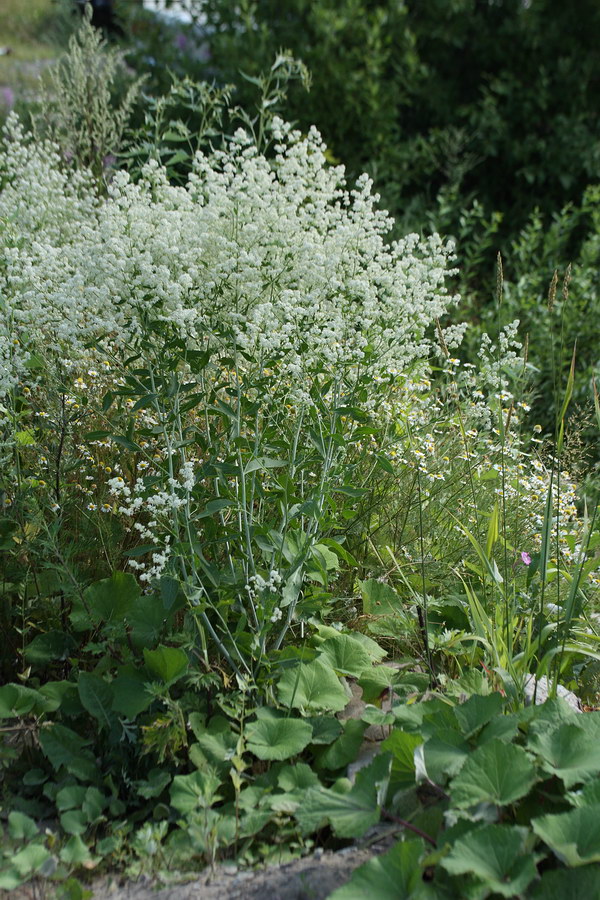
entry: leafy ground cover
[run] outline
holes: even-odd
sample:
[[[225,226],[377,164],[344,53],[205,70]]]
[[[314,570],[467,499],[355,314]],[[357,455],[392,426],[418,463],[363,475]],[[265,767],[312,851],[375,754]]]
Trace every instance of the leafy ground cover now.
[[[45,118],[8,118],[0,154],[0,416],[1,433],[0,748],[3,833],[0,888],[10,891],[34,878],[66,897],[84,897],[89,875],[115,869],[127,876],[181,877],[225,859],[243,867],[344,846],[383,821],[397,825],[402,840],[333,895],[419,898],[588,896],[600,859],[597,837],[598,713],[578,714],[554,697],[542,706],[526,706],[526,686],[533,674],[574,688],[592,706],[597,698],[598,535],[595,495],[568,472],[577,455],[569,441],[569,412],[578,387],[576,353],[557,394],[551,428],[530,420],[529,364],[498,262],[494,329],[480,337],[474,364],[462,348],[469,326],[446,320],[459,301],[450,288],[455,247],[435,234],[392,240],[393,220],[379,208],[368,177],[350,184],[314,129],[303,135],[277,115],[289,81],[306,74],[286,53],[256,83],[258,111],[235,109],[226,90],[177,79],[166,96],[142,101],[138,125],[129,125],[141,86],[85,20],[45,93]],[[388,732],[376,756],[359,768],[365,736],[373,726]],[[197,129],[173,112],[183,103],[200,120]],[[347,714],[354,688],[363,698],[359,714]]]

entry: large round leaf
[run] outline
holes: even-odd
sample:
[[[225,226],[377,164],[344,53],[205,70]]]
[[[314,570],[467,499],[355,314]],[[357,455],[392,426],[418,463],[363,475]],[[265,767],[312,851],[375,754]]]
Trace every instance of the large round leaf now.
[[[533,830],[553,851],[560,860],[569,866],[579,866],[594,862],[600,862],[600,804],[576,809],[565,813],[547,815],[532,820]]]
[[[248,726],[246,731],[247,747],[255,756],[262,760],[285,760],[300,753],[308,744],[312,737],[312,728],[308,723],[300,719],[286,718],[262,718]]]
[[[530,894],[531,900],[589,900],[596,896],[600,879],[600,866],[594,865],[572,870],[562,869],[545,872],[540,882],[535,886]]]
[[[504,743],[497,738],[480,747],[467,759],[458,775],[451,784],[451,800],[457,807],[466,808],[484,802],[500,805],[506,805],[526,795],[536,781],[535,769],[527,753],[520,747]]]
[[[511,897],[522,894],[537,874],[535,863],[531,856],[525,849],[526,829],[505,825],[490,824],[469,833],[456,841],[448,855],[441,861],[441,865],[452,875],[474,875],[485,883],[493,892],[505,897]]]
[[[550,774],[555,774],[562,779],[567,788],[587,780],[600,772],[600,746],[596,735],[591,735],[574,723],[565,723],[549,732],[533,734],[529,740],[529,746],[539,755],[542,768]]]
[[[286,670],[281,677],[278,685],[279,697],[283,705],[290,707],[313,711],[326,709],[334,711],[340,711],[345,707],[348,701],[348,697],[333,669],[319,658],[309,663],[301,663],[296,667]]]
[[[370,655],[358,640],[347,634],[338,634],[325,640],[319,647],[319,652],[334,670],[341,674],[346,675],[360,676],[363,671],[372,667],[372,659]]]

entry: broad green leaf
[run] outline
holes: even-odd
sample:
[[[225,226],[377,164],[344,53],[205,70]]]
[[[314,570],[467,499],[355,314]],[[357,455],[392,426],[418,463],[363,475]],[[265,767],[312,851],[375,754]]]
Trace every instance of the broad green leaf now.
[[[366,724],[361,721],[349,718],[343,725],[343,731],[338,738],[325,749],[317,758],[318,767],[334,771],[343,768],[355,760],[362,742]]]
[[[112,709],[132,720],[153,702],[153,697],[146,689],[142,678],[131,677],[126,674],[117,676],[111,683],[113,698]]]
[[[424,760],[428,776],[431,780],[440,785],[444,784],[448,779],[458,774],[469,754],[470,750],[469,746],[461,734],[457,731],[445,729],[438,734],[429,739],[424,746]]]
[[[97,777],[98,771],[94,755],[83,747],[91,742],[82,738],[72,730],[54,722],[50,727],[45,728],[40,732],[39,739],[42,750],[57,771],[62,765],[67,768],[71,774],[84,781],[92,781]]]
[[[377,665],[363,671],[358,679],[358,683],[362,690],[362,699],[367,703],[373,703],[395,686],[401,676],[398,670],[385,665]]]
[[[396,614],[403,609],[403,604],[401,599],[395,590],[387,583],[378,581],[377,579],[369,579],[360,583],[360,588],[363,601],[363,611],[367,615],[375,616],[389,614]]]
[[[249,474],[258,470],[282,467],[288,464],[287,460],[271,458],[267,456],[258,457],[250,461],[244,468],[244,474]]]
[[[587,784],[581,789],[573,792],[567,793],[567,798],[572,805],[576,807],[582,807],[587,806],[600,805],[600,779],[595,779]]]
[[[301,663],[296,667],[286,670],[279,679],[278,690],[279,698],[282,704],[288,707],[301,709],[307,711],[330,710],[335,712],[340,711],[346,706],[349,698],[334,671],[323,660],[317,659],[309,663]]]
[[[18,684],[10,683],[0,687],[0,719],[9,718],[15,718],[26,715],[33,710],[38,703],[43,703],[43,698],[34,690]]]
[[[565,723],[551,731],[531,734],[527,745],[539,755],[541,767],[547,772],[561,777],[567,789],[600,773],[600,742],[574,723]]]
[[[72,636],[67,633],[60,631],[51,631],[44,634],[37,635],[25,648],[24,655],[27,661],[34,664],[45,664],[53,660],[64,660],[76,649],[77,643]]]
[[[187,670],[189,663],[188,657],[184,651],[179,648],[169,647],[161,645],[155,650],[148,650],[144,649],[144,658],[146,665],[153,675],[159,678],[168,684],[172,683],[181,677]]]
[[[60,852],[60,860],[70,866],[76,867],[92,862],[92,856],[89,849],[79,834],[74,834],[67,842]]]
[[[40,870],[46,861],[50,859],[51,855],[49,851],[42,845],[38,843],[30,843],[10,858],[11,866],[23,877],[30,875],[35,872]]]
[[[532,829],[552,850],[561,861],[566,865],[575,867],[595,862],[600,862],[600,804],[575,809],[568,812],[540,817],[532,820]]]
[[[38,828],[33,819],[23,813],[13,810],[8,814],[8,824],[9,836],[16,841],[32,840],[38,835]]]
[[[83,804],[86,793],[86,787],[79,785],[69,785],[59,790],[56,796],[55,803],[58,810],[62,812],[75,808],[79,809]]]
[[[285,718],[263,718],[248,725],[246,731],[247,749],[258,758],[264,760],[285,760],[300,753],[310,742],[312,735],[312,729],[310,725],[301,719]]]
[[[342,725],[340,721],[333,716],[312,716],[305,719],[311,726],[313,732],[311,742],[312,744],[327,745],[331,744],[342,733]]]
[[[78,835],[85,833],[89,824],[88,819],[84,812],[81,810],[72,809],[65,812],[60,815],[60,825],[67,834]]]
[[[356,639],[346,634],[337,634],[336,636],[326,639],[319,647],[319,655],[324,657],[330,667],[340,674],[345,675],[360,676],[363,671],[372,667],[372,660],[369,654]]]
[[[171,773],[159,768],[154,768],[148,773],[147,780],[143,780],[134,782],[134,786],[137,793],[145,799],[148,799],[159,796],[167,785],[171,782],[172,778]]]
[[[178,812],[185,814],[202,809],[208,809],[222,797],[217,793],[221,783],[220,779],[212,773],[196,771],[189,775],[179,775],[174,777],[171,789],[171,804]]]
[[[348,883],[339,888],[329,895],[329,900],[365,900],[370,897],[374,900],[410,900],[416,896],[422,884],[423,872],[419,861],[423,853],[422,841],[410,840],[396,843],[389,851],[370,860],[356,869]]]
[[[455,707],[454,712],[456,719],[463,734],[467,738],[473,736],[476,732],[493,719],[501,715],[504,703],[502,696],[498,693],[492,693],[486,696],[473,695],[465,702]]]
[[[500,805],[505,805],[521,798],[529,792],[536,780],[535,769],[527,753],[520,747],[505,743],[497,738],[477,748],[465,762],[461,770],[451,783],[450,792],[452,802],[460,808],[466,808],[484,802]]]
[[[570,870],[562,869],[544,872],[540,882],[536,884],[528,895],[533,900],[591,900],[596,896],[600,882],[600,865],[591,865]]]
[[[396,728],[382,744],[382,749],[387,750],[392,754],[392,780],[395,788],[415,785],[415,768],[414,755],[415,749],[423,743],[421,735],[407,733]]]
[[[537,874],[536,865],[530,854],[525,848],[525,841],[528,833],[527,829],[506,825],[489,824],[475,830],[456,840],[448,855],[441,860],[441,866],[452,875],[472,874],[482,880],[491,891],[505,897],[512,897],[522,894]]]
[[[116,720],[112,710],[113,694],[111,685],[99,676],[92,673],[80,672],[78,682],[78,690],[82,705],[99,722],[101,726],[110,729]]]
[[[349,792],[342,794],[322,786],[309,788],[302,803],[295,812],[295,816],[304,832],[309,833],[319,828],[324,822],[328,822],[339,837],[360,837],[380,819],[380,806],[383,801],[388,784],[391,760],[390,754],[381,754],[367,767],[358,772],[355,784]]]
[[[277,775],[277,784],[283,790],[289,792],[298,790],[303,791],[319,783],[319,779],[317,775],[307,763],[295,763],[297,764],[285,766]]]
[[[84,620],[89,609],[92,622],[96,624],[102,621],[106,622],[123,619],[131,610],[134,600],[140,596],[141,592],[135,577],[130,573],[115,571],[110,578],[99,580],[86,589],[84,596],[86,608],[83,612]],[[80,610],[78,619],[74,626],[79,627],[82,610]],[[89,627],[84,623],[83,628]]]

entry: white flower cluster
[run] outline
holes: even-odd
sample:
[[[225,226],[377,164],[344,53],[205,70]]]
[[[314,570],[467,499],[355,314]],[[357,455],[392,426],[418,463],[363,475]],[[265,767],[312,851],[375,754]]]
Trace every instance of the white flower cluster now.
[[[0,231],[0,396],[22,371],[29,351],[39,347],[62,358],[96,362],[84,345],[102,335],[110,335],[114,346],[135,342],[150,318],[176,328],[192,346],[214,345],[239,348],[252,360],[279,358],[281,371],[294,378],[324,367],[331,369],[363,364],[368,347],[370,366],[384,373],[392,366],[401,370],[425,352],[424,330],[456,300],[448,295],[443,284],[452,250],[436,235],[424,240],[413,234],[394,244],[384,241],[392,220],[377,208],[369,179],[364,175],[353,190],[346,189],[343,168],[327,166],[323,142],[314,128],[305,138],[279,120],[275,122],[276,154],[272,160],[261,155],[243,131],[236,134],[226,151],[197,155],[187,187],[173,187],[155,161],[148,164],[139,183],[133,183],[125,172],[116,173],[107,197],[99,200],[87,175],[64,170],[56,147],[28,141],[14,116],[6,127],[4,148],[0,153],[0,222],[9,224]]]

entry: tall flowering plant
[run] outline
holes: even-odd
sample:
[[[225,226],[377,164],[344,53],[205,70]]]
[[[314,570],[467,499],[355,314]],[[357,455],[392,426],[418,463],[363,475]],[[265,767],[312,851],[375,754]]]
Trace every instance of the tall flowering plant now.
[[[350,191],[342,168],[327,166],[324,146],[316,130],[303,137],[280,120],[273,121],[274,156],[267,159],[241,130],[223,151],[197,156],[186,187],[173,187],[157,163],[148,163],[137,183],[117,172],[105,198],[98,198],[88,174],[66,172],[53,146],[29,143],[15,117],[8,124],[1,160],[0,220],[4,223],[1,273],[0,369],[5,449],[12,445],[22,471],[23,451],[14,436],[27,430],[28,483],[57,485],[50,509],[61,517],[69,507],[90,519],[103,513],[118,521],[128,565],[149,591],[170,583],[183,593],[199,632],[199,651],[208,662],[209,645],[215,646],[240,678],[255,678],[257,666],[326,601],[330,577],[346,554],[340,534],[367,485],[394,406],[388,399],[411,392],[409,374],[427,372],[428,328],[454,301],[443,285],[451,250],[436,236],[385,243],[392,220],[378,209],[366,175]],[[65,465],[65,445],[80,462],[100,469],[82,489],[75,464]],[[41,453],[60,422],[62,454]],[[16,501],[17,479],[3,483],[4,503]],[[40,465],[51,466],[51,479],[38,478]]]

